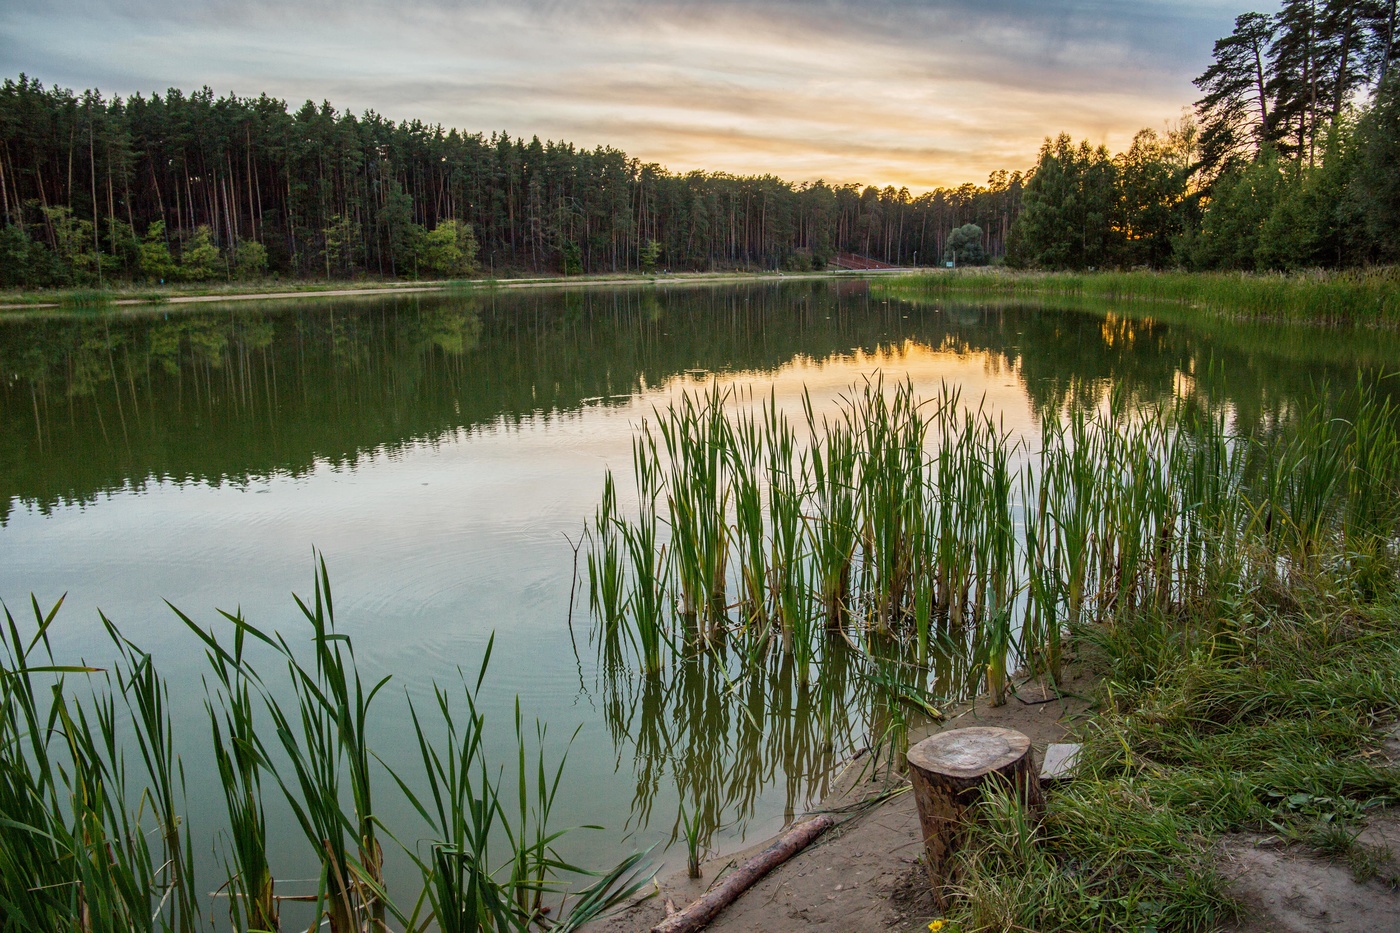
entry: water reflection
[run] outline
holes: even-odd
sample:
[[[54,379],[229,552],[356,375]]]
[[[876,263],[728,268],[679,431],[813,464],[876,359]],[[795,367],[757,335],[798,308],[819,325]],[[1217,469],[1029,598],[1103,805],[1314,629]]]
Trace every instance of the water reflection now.
[[[858,647],[837,634],[824,645],[818,678],[800,678],[795,654],[772,644],[753,654],[726,648],[673,656],[662,671],[646,673],[625,664],[605,664],[601,669],[599,690],[603,715],[612,741],[619,773],[631,772],[634,787],[628,829],[641,832],[658,827],[674,841],[682,831],[682,818],[675,801],[698,824],[701,849],[710,849],[716,830],[743,839],[759,810],[761,792],[772,788],[781,800],[784,822],[820,800],[830,791],[838,764],[860,757],[872,768],[903,746],[910,725],[925,722],[966,683],[966,651],[936,651],[933,667],[918,662],[913,644],[892,638]]]
[[[920,307],[872,299],[863,289],[817,285],[691,291],[496,295],[327,303],[293,307],[27,320],[0,325],[0,491],[0,521],[16,499],[46,508],[157,480],[240,483],[275,472],[301,474],[318,461],[352,466],[361,456],[488,425],[512,425],[534,416],[614,403],[683,374],[772,371],[796,359],[844,359],[911,342],[936,352],[984,356],[990,377],[1020,382],[1035,409],[1097,403],[1111,383],[1148,398],[1173,392],[1178,374],[1220,375],[1247,417],[1257,417],[1303,391],[1326,370],[1345,379],[1346,366],[1295,366],[1257,351],[1239,352],[1186,330],[1156,323],[1020,308],[982,309],[937,304]]]

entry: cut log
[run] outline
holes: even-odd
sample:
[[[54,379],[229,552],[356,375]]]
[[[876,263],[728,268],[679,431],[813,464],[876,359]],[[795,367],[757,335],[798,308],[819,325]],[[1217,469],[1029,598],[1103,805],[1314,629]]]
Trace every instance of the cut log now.
[[[699,929],[777,866],[786,861],[816,840],[819,836],[834,825],[834,819],[824,814],[795,826],[781,836],[769,847],[743,864],[714,888],[679,912],[667,918],[652,928],[652,933],[686,933]]]
[[[1038,817],[1042,802],[1030,739],[1018,731],[988,727],[973,727],[941,732],[913,746],[908,753],[910,773],[924,841],[926,865],[938,904],[945,905],[945,888],[954,881],[953,857],[964,841],[977,804],[985,788],[992,785],[1013,789],[1017,797]]]

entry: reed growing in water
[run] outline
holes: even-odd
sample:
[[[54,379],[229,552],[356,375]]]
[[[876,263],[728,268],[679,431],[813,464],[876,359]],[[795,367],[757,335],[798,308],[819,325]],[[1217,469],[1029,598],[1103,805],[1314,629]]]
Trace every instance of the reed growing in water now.
[[[996,704],[1004,701],[1011,669],[1059,680],[1068,638],[1087,625],[1105,625],[1147,609],[1164,614],[1200,612],[1227,596],[1233,583],[1263,574],[1281,581],[1338,552],[1361,571],[1385,574],[1394,554],[1400,472],[1396,411],[1363,384],[1334,404],[1325,400],[1261,426],[1235,425],[1228,408],[1192,396],[1134,409],[1120,392],[1098,409],[1050,412],[1042,422],[1037,450],[945,385],[930,399],[919,399],[909,382],[888,384],[876,376],[843,395],[836,417],[817,417],[809,397],[803,403],[805,438],[771,398],[760,403],[732,389],[684,395],[658,415],[663,445],[644,421],[636,445],[670,462],[646,461],[642,515],[635,523],[608,504],[609,527],[595,529],[589,566],[611,567],[650,594],[642,614],[633,603],[619,622],[650,648],[638,659],[652,672],[666,663],[656,649],[664,642],[678,655],[733,643],[752,656],[773,638],[794,657],[800,682],[816,677],[833,638],[869,648],[877,638],[909,645],[917,666],[926,666],[931,646],[967,656],[966,680],[940,692],[952,696],[986,688]],[[593,604],[607,606],[612,578],[592,573]],[[652,543],[619,557],[616,541]]]
[[[375,698],[390,681],[362,682],[350,637],[336,631],[329,576],[322,560],[312,601],[296,600],[311,631],[309,658],[299,640],[261,631],[237,615],[223,614],[229,637],[178,615],[204,645],[212,676],[206,680],[206,702],[215,768],[225,801],[224,878],[195,878],[192,833],[184,811],[185,771],[171,725],[169,692],[152,659],[103,618],[117,658],[110,670],[57,663],[48,637],[62,601],[46,613],[34,602],[32,630],[26,631],[6,606],[0,673],[0,914],[6,929],[84,933],[138,930],[181,933],[212,928],[215,917],[200,907],[214,890],[233,930],[277,931],[283,903],[312,901],[315,927],[324,920],[335,933],[381,930],[525,931],[543,915],[546,894],[564,899],[563,875],[588,873],[558,857],[549,815],[563,776],[564,760],[547,767],[545,729],[537,724],[533,743],[516,709],[515,781],[506,783],[484,743],[484,718],[475,705],[491,655],[489,645],[476,681],[455,692],[435,686],[438,720],[430,729],[412,704],[423,774],[401,774],[376,757],[367,739]],[[302,830],[321,872],[314,895],[280,893],[269,864],[264,788],[275,788]],[[397,895],[385,888],[383,840],[417,836],[401,826],[397,838],[380,824],[374,801],[384,775],[425,820],[427,856],[411,844],[403,849],[420,873],[420,888]],[[628,858],[577,894],[555,929],[573,929],[636,893],[649,879],[641,854]],[[285,668],[286,680],[275,685],[251,663],[252,646],[271,652]],[[141,767],[127,767],[133,749]]]

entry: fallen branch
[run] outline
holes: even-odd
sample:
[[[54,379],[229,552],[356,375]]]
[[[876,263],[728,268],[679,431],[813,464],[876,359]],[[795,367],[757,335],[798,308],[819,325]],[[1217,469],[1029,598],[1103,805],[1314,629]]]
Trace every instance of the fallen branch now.
[[[761,853],[750,859],[726,878],[723,882],[678,913],[668,917],[652,929],[651,933],[689,933],[704,926],[722,910],[771,871],[804,849],[836,823],[830,815],[822,814],[791,829]]]

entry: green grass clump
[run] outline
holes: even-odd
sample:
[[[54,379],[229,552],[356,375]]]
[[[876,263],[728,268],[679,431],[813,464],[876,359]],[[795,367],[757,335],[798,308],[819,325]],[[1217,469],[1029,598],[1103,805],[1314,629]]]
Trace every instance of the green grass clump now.
[[[1150,805],[1132,782],[1090,787],[1082,783],[1050,799],[1043,822],[1036,824],[1017,802],[1001,794],[990,794],[981,805],[982,817],[960,858],[961,874],[948,917],[957,933],[1032,931],[1079,933],[1114,930],[1212,929],[1232,912],[1202,846],[1192,838],[1190,821],[1172,811]]]
[[[59,303],[62,308],[70,310],[95,310],[109,308],[115,299],[114,295],[110,290],[88,289],[77,289],[61,293]]]

